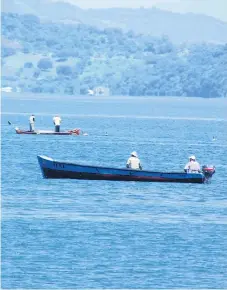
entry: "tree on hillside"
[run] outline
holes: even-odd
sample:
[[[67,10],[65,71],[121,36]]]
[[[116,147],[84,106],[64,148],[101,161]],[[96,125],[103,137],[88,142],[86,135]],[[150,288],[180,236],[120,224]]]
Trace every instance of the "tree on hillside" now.
[[[33,68],[33,63],[31,62],[28,62],[24,63],[24,68]]]
[[[59,65],[58,67],[57,65],[56,72],[58,75],[67,76],[71,76],[72,74],[72,68],[70,66],[64,65]]]
[[[16,54],[16,49],[9,47],[3,47],[2,50],[2,57],[6,57]]]
[[[48,58],[41,58],[38,63],[37,66],[39,69],[43,70],[47,70],[52,68],[53,66],[52,61]]]

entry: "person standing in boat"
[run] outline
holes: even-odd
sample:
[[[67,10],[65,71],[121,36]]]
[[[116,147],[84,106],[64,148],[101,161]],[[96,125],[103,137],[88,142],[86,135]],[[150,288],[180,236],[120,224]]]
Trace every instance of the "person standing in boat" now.
[[[140,161],[136,152],[134,150],[131,154],[131,155],[127,162],[126,167],[131,169],[135,169],[139,170],[138,169],[142,170],[141,162]]]
[[[29,122],[30,132],[34,132],[35,128],[35,116],[32,114],[29,118]]]
[[[196,157],[193,155],[189,157],[189,161],[185,166],[184,171],[190,173],[199,173],[200,171],[200,164],[196,161]]]
[[[55,127],[55,132],[60,132],[60,129],[61,119],[57,114],[53,119],[53,120]]]

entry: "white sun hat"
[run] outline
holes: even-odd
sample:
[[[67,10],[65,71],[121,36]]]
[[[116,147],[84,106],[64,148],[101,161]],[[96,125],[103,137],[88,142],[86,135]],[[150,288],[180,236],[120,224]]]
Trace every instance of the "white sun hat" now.
[[[196,158],[194,155],[193,155],[192,155],[188,158],[194,160],[195,162]]]
[[[131,154],[131,156],[138,157],[136,150],[135,152],[134,150]]]

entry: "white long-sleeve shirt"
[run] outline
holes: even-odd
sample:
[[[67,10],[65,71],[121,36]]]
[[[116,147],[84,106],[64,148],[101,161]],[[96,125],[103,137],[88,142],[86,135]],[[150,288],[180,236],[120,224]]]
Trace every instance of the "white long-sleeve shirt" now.
[[[61,118],[57,116],[56,115],[53,119],[53,121],[55,125],[55,126],[59,126],[61,123]]]
[[[188,171],[186,172],[193,173],[198,173],[200,170],[200,166],[198,162],[196,161],[191,161],[186,164],[184,169]]]
[[[139,158],[132,156],[128,159],[127,163],[127,167],[131,168],[132,169],[140,169],[142,168],[141,165]]]
[[[29,122],[30,124],[34,124],[35,122],[35,117],[34,116],[30,116],[29,118]]]

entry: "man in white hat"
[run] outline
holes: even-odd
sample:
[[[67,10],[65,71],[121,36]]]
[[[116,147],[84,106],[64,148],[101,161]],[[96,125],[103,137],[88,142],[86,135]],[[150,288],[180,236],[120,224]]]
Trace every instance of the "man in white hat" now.
[[[29,118],[29,120],[30,132],[34,132],[35,130],[35,116],[32,114]]]
[[[57,115],[53,118],[53,122],[55,126],[55,132],[60,132],[60,130],[61,118]]]
[[[184,171],[190,173],[199,173],[200,171],[200,164],[196,161],[196,157],[193,155],[189,157],[189,161],[185,166]]]
[[[127,162],[126,167],[132,169],[142,170],[141,162],[140,161],[136,152],[134,150],[131,154],[131,155]]]

